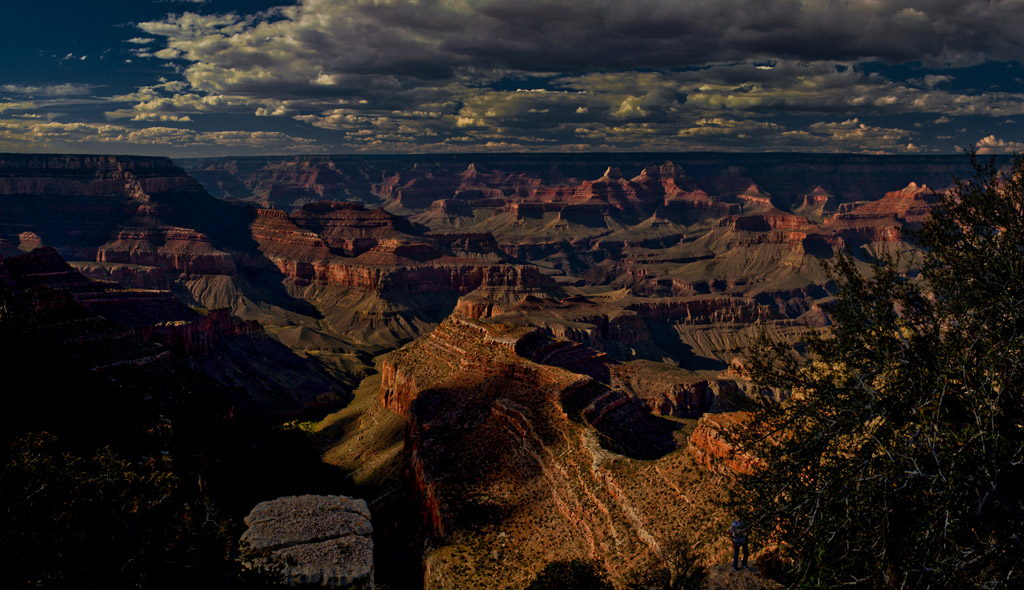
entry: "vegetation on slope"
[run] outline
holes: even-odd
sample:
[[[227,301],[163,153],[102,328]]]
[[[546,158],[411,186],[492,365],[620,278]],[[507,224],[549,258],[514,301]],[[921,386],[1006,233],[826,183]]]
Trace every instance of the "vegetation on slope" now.
[[[741,479],[740,499],[750,506],[757,534],[766,545],[775,546],[787,567],[788,583],[803,588],[1011,588],[1024,584],[1024,425],[1024,305],[1024,158],[1016,157],[1007,169],[977,162],[972,154],[975,174],[941,199],[930,220],[915,235],[923,249],[917,273],[900,272],[893,257],[879,259],[868,278],[856,270],[851,254],[839,254],[830,268],[840,294],[829,312],[835,325],[827,336],[810,336],[808,346],[814,360],[803,363],[787,346],[764,337],[748,358],[750,375],[762,385],[789,389],[793,395],[783,404],[764,403],[755,413],[744,443],[763,460],[763,468]]]
[[[0,515],[0,549],[6,565],[0,569],[0,586],[15,588],[180,588],[192,585],[207,587],[212,584],[223,588],[261,587],[262,574],[244,571],[234,555],[231,530],[203,493],[183,483],[157,462],[140,466],[124,461],[107,447],[92,457],[82,457],[64,450],[56,438],[48,434],[33,434],[17,437],[7,449],[0,473],[0,499],[5,509]]]
[[[608,580],[606,572],[597,563],[579,559],[551,561],[526,588],[526,590],[613,590],[613,586]]]

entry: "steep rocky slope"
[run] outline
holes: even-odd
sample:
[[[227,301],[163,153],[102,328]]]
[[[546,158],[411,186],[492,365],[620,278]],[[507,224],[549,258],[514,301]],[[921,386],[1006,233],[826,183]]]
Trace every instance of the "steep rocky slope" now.
[[[138,453],[158,453],[173,422],[223,422],[234,404],[245,406],[233,388],[191,367],[186,358],[116,320],[135,316],[137,324],[148,318],[164,318],[184,322],[191,311],[172,298],[150,292],[131,294],[108,290],[109,285],[95,285],[69,267],[52,249],[37,249],[29,253],[0,258],[0,339],[4,344],[5,377],[9,386],[3,390],[5,409],[2,418],[5,436],[20,432],[45,430],[77,439],[102,441]],[[232,339],[231,333],[206,334],[211,339]],[[99,312],[120,316],[111,320]],[[130,310],[131,314],[110,313]]]
[[[123,288],[115,283],[91,281],[63,261],[53,248],[38,248],[28,252],[5,251],[0,257],[0,347],[3,351],[4,387],[0,388],[4,409],[0,416],[3,447],[25,433],[47,432],[57,437],[62,447],[90,457],[109,445],[138,475],[103,475],[104,484],[117,499],[123,491],[108,487],[115,481],[176,476],[175,492],[210,506],[209,495],[219,511],[205,513],[227,531],[257,500],[287,494],[336,489],[341,481],[289,433],[272,429],[272,423],[343,403],[348,396],[346,388],[322,369],[266,336],[260,325],[233,317],[225,310],[199,310],[183,305],[171,292]],[[103,535],[102,523],[91,514],[87,524],[69,520],[66,533],[88,539]],[[68,486],[42,470],[36,486]],[[291,470],[285,479],[275,467],[283,465]],[[47,520],[52,515],[32,513],[27,516]],[[113,461],[108,469],[119,469],[120,461]],[[196,550],[217,552],[216,546]]]
[[[452,316],[428,335],[383,358],[380,391],[382,405],[407,419],[405,453],[427,540],[424,557],[425,583],[428,588],[521,588],[548,560],[577,557],[597,559],[620,581],[640,569],[658,561],[668,543],[679,536],[719,525],[725,517],[705,501],[719,489],[713,473],[697,469],[685,448],[689,424],[652,415],[646,401],[612,386],[600,367],[611,361],[591,349],[545,336],[541,330]],[[721,544],[707,547],[709,559],[720,559]],[[540,543],[537,539],[558,539],[558,543]]]
[[[149,370],[174,372],[163,365],[188,362],[191,371],[211,379],[223,391],[222,400],[232,405],[225,411],[246,414],[296,414],[321,404],[336,404],[348,397],[348,392],[315,363],[308,362],[269,338],[257,322],[240,320],[224,308],[210,310],[189,308],[169,291],[129,289],[112,282],[90,280],[65,262],[53,248],[43,247],[13,257],[0,257],[5,280],[13,301],[37,301],[30,316],[23,305],[8,318],[32,334],[50,334],[66,348],[67,360],[89,359],[93,373],[126,366],[145,367]],[[52,314],[71,314],[68,321],[48,320]],[[137,386],[138,379],[128,379]]]
[[[501,253],[488,235],[425,234],[425,229],[403,218],[350,203],[312,201],[293,211],[261,209],[211,198],[199,184],[165,158],[87,156],[40,156],[7,154],[0,157],[0,239],[9,251],[49,244],[91,277],[114,280],[128,287],[170,288],[190,304],[211,308],[226,307],[243,319],[260,321],[272,336],[296,349],[321,352],[328,363],[343,370],[359,369],[359,353],[389,348],[423,333],[451,312],[457,298],[479,287],[538,293],[555,286],[533,267],[517,264]],[[280,182],[296,181],[287,175]]]

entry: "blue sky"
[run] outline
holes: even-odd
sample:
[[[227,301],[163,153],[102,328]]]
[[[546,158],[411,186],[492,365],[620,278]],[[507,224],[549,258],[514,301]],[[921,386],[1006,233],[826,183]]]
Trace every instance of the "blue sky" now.
[[[164,1],[38,2],[8,6],[0,34],[0,151],[127,153],[184,156],[298,153],[532,151],[803,151],[886,153],[950,153],[972,144],[984,152],[1024,151],[1024,1],[746,0],[304,0],[292,2],[226,0]]]

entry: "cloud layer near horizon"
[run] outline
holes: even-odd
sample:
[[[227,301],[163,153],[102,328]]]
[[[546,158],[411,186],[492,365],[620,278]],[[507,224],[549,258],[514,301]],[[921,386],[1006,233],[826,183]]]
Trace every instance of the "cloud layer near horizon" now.
[[[1024,110],[1024,31],[1017,25],[1024,14],[1024,1],[765,0],[757,3],[735,0],[568,0],[306,0],[254,14],[185,12],[139,23],[123,41],[135,59],[167,64],[172,75],[140,85],[132,92],[99,97],[109,127],[191,130],[204,120],[207,127],[220,116],[248,117],[255,131],[274,132],[297,141],[291,146],[278,142],[263,147],[277,151],[652,150],[950,151],[953,145],[976,143],[987,150],[1014,144]],[[0,87],[19,100],[88,94],[91,87],[54,83],[48,91],[15,84]],[[993,63],[1005,64],[1005,78],[992,79]],[[73,125],[84,121],[49,120],[48,125]],[[88,140],[106,141],[101,133]]]

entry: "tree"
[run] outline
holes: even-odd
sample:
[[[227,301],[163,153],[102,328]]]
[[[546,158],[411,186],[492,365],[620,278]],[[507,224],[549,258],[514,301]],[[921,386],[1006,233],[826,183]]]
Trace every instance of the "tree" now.
[[[664,553],[658,561],[646,564],[629,575],[625,585],[626,590],[700,590],[706,586],[709,574],[708,569],[702,565],[700,558],[693,546],[692,540],[684,537],[666,543]]]
[[[579,559],[551,561],[545,567],[527,587],[526,590],[613,590],[613,586],[608,580],[605,571],[595,562]]]
[[[271,581],[268,573],[245,571],[231,553],[232,541],[225,524],[203,495],[190,493],[175,476],[156,466],[137,466],[120,459],[108,448],[87,459],[63,450],[55,437],[44,433],[19,436],[3,452],[7,459],[0,462],[0,501],[5,509],[0,514],[0,551],[5,565],[0,570],[0,586],[7,588],[102,588],[263,587]]]
[[[851,253],[839,253],[827,268],[839,291],[829,311],[834,326],[828,333],[808,335],[809,362],[764,334],[747,355],[748,374],[759,384],[790,391],[784,403],[760,403],[739,443],[762,461],[762,468],[740,480],[738,500],[748,505],[765,545],[776,544],[792,564],[788,582],[803,588],[1010,588],[1024,584],[1024,361],[1024,158],[1015,156],[1003,171],[992,162],[981,163],[970,153],[975,173],[939,199],[930,219],[913,235],[923,252],[911,266],[891,255],[879,255],[866,274]]]

